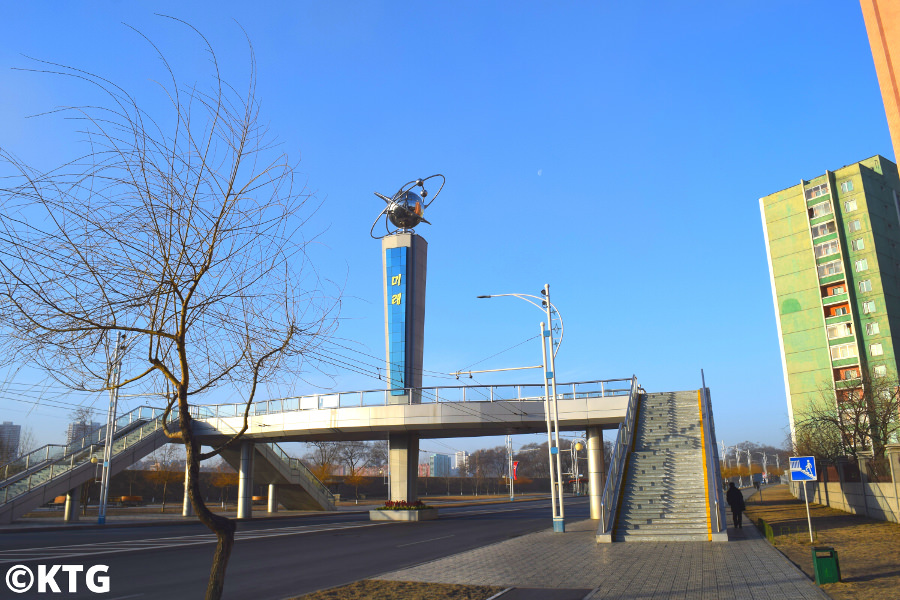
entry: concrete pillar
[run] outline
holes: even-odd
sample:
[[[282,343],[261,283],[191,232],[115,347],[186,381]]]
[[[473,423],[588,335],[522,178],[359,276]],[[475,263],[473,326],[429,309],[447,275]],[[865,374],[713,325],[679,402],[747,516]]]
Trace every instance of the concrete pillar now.
[[[188,493],[188,466],[186,463],[185,468],[184,495],[183,498],[183,517],[189,517],[194,515],[193,508]]]
[[[417,498],[417,481],[418,469],[419,437],[417,433],[402,432],[389,434],[389,450],[390,496],[392,501],[404,500],[408,502],[414,502]]]
[[[67,492],[64,511],[64,522],[74,522],[79,520],[79,508],[82,491],[82,486],[79,486]]]
[[[590,518],[598,521],[601,517],[601,498],[603,493],[606,476],[604,461],[604,452],[602,432],[602,427],[588,427],[586,433],[588,464]]]
[[[238,502],[236,519],[248,519],[252,518],[252,499],[253,477],[253,462],[254,444],[251,442],[241,442],[241,452],[238,487]]]
[[[268,487],[268,513],[276,513],[278,509],[277,488],[275,484],[270,483]]]
[[[868,507],[868,499],[870,488],[869,483],[867,463],[874,458],[874,453],[871,451],[859,451],[857,454],[857,459],[860,476],[860,488],[862,492],[863,506],[863,513],[866,517],[870,516],[870,511]]]

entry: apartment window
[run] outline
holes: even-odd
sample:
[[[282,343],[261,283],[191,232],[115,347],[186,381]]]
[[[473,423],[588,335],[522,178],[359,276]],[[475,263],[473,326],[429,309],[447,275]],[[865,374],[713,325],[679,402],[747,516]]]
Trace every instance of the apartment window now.
[[[826,201],[815,205],[810,208],[810,218],[812,219],[830,214],[832,214],[833,210],[832,206],[830,201]]]
[[[861,238],[859,238],[851,241],[851,246],[852,250],[856,251],[863,250],[865,247],[864,240]]]
[[[836,232],[836,227],[834,221],[828,221],[827,223],[823,223],[819,225],[812,227],[812,237],[815,238],[830,234]]]
[[[833,346],[831,348],[831,355],[833,360],[839,360],[849,358],[857,357],[857,351],[855,343],[849,343]]]
[[[851,212],[857,210],[857,201],[854,199],[850,200],[848,200],[844,202],[844,211],[847,212]]]
[[[867,335],[875,335],[881,331],[877,322],[871,322],[866,324],[866,331]]]
[[[855,379],[859,377],[858,370],[856,369],[845,369],[840,371],[840,380],[846,380]]]
[[[840,185],[841,192],[846,193],[854,190],[852,180],[848,180],[843,182]],[[854,208],[855,210],[855,205]]]
[[[831,316],[840,316],[844,315],[849,314],[849,309],[845,306],[839,306],[831,309]]]
[[[856,272],[860,272],[864,271],[868,269],[867,260],[868,259],[861,259],[856,261],[855,262],[855,270]]]
[[[861,280],[858,284],[859,291],[862,293],[869,292],[872,290],[871,281],[869,280]]]
[[[875,365],[873,369],[874,377],[879,378],[886,376],[886,365]]]
[[[878,356],[883,355],[883,348],[881,343],[877,343],[870,346],[870,354],[873,356]]]
[[[826,328],[828,339],[836,339],[853,335],[852,326],[850,323],[837,323],[839,324],[828,325]]]
[[[831,240],[829,241],[815,246],[815,256],[819,258],[833,254],[837,253],[839,250],[838,240]]]
[[[828,288],[828,296],[832,296],[844,294],[845,293],[845,289],[842,285],[840,286],[835,286]]]
[[[875,301],[873,300],[871,301],[867,301],[863,302],[862,306],[864,314],[870,314],[876,312],[876,308]]]
[[[830,234],[836,232],[836,227],[834,221],[827,221],[829,222],[817,225],[812,228],[812,237],[815,238]]]
[[[817,266],[818,275],[820,278],[842,273],[843,269],[842,263],[840,260],[836,260]]]
[[[849,222],[849,231],[854,232],[858,231],[861,229],[860,220],[856,219]]]
[[[823,183],[812,188],[806,190],[805,195],[806,199],[809,200],[825,195],[829,193],[827,183]]]

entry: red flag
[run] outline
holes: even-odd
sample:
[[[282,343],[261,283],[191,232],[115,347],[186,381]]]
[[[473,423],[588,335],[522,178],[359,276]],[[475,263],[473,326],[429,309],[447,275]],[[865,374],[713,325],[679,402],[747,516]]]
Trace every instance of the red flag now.
[[[516,481],[517,481],[517,469],[518,461],[514,461],[513,464],[513,480]]]

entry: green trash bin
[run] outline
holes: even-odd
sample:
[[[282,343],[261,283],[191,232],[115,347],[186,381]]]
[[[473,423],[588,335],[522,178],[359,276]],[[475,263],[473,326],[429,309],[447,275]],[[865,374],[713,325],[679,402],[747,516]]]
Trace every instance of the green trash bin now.
[[[813,547],[812,552],[813,564],[816,584],[820,585],[830,583],[839,582],[841,579],[838,555],[837,551],[830,547]]]

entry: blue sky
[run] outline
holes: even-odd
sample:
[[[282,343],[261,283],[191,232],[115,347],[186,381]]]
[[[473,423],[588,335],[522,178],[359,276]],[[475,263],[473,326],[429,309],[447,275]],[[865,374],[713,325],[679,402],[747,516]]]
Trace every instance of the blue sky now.
[[[511,292],[535,293],[548,282],[567,328],[556,371],[562,382],[636,376],[651,392],[698,388],[702,367],[713,393],[718,437],[730,444],[745,440],[781,445],[788,419],[757,198],[878,153],[894,159],[860,7],[855,1],[799,0],[792,2],[305,2],[180,2],[8,3],[3,7],[0,82],[0,144],[29,162],[48,167],[79,152],[71,125],[57,118],[25,119],[29,115],[90,98],[90,93],[58,79],[12,70],[32,66],[25,55],[92,70],[155,102],[151,80],[162,75],[152,51],[123,21],[143,31],[167,53],[185,82],[198,78],[206,65],[202,49],[186,30],[152,13],[167,13],[190,22],[210,38],[229,78],[241,82],[247,71],[247,49],[236,20],[247,30],[256,51],[263,116],[299,165],[308,186],[325,204],[309,230],[322,233],[313,254],[317,267],[345,285],[342,336],[375,357],[383,355],[380,247],[367,233],[382,204],[372,192],[391,193],[407,180],[443,172],[448,185],[427,216],[434,225],[417,229],[429,242],[425,369],[453,372],[529,338],[536,333],[541,314],[516,300],[476,300],[475,295]],[[41,443],[57,441],[66,427],[66,410],[0,399],[0,418],[31,426]],[[481,369],[538,364],[537,341],[478,364]],[[336,389],[377,389],[384,384],[371,376],[337,372]],[[4,397],[41,378],[21,372]],[[456,440],[448,446],[474,450],[497,440]],[[485,383],[537,379],[522,374],[478,378]]]

